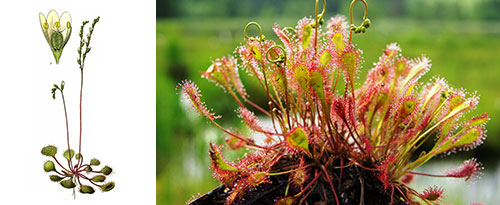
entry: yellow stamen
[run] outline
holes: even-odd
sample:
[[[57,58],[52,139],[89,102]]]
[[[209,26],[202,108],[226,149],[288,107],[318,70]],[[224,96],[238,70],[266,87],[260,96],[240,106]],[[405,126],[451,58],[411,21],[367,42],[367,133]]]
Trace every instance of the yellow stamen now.
[[[67,24],[67,28],[70,28],[71,26],[71,24],[68,20]]]
[[[56,28],[59,28],[60,26],[60,22],[56,22],[55,25]]]
[[[49,25],[48,27],[48,23],[44,23],[43,26],[44,29],[48,29]]]

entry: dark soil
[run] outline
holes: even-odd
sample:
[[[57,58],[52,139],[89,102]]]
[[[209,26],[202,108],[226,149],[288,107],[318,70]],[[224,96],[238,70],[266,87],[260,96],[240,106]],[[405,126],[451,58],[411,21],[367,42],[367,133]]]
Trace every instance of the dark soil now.
[[[374,172],[355,166],[351,166],[343,169],[342,180],[339,180],[340,173],[340,169],[335,169],[329,170],[340,204],[350,205],[351,204],[355,205],[362,204],[368,205],[375,204],[385,205],[391,203],[391,189],[384,190],[384,186],[376,177]],[[250,190],[246,191],[244,195],[236,199],[234,204],[248,205],[249,204],[274,204],[280,199],[284,198],[287,185],[289,182],[289,174],[269,177],[270,183],[262,184]],[[302,201],[297,200],[294,204],[336,204],[334,195],[327,180],[323,177],[319,177],[317,185],[313,186],[313,191]],[[190,202],[191,205],[218,204],[224,204],[230,193],[230,189],[222,185]],[[402,196],[398,191],[395,190],[392,201],[394,205],[406,205],[407,203],[401,200]],[[291,196],[301,191],[294,189],[291,185],[288,191],[288,196]],[[314,169],[309,169],[310,177],[306,184],[311,181],[314,175]],[[277,166],[281,167],[285,164],[290,164],[285,160],[281,160]],[[370,167],[369,165],[364,167]]]

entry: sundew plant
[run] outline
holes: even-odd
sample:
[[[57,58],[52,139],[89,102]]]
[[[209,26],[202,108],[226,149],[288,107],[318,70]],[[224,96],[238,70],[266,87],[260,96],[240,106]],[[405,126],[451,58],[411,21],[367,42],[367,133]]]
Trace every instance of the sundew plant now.
[[[95,158],[90,159],[88,163],[84,163],[84,156],[82,153],[82,117],[83,81],[85,61],[88,53],[91,51],[90,42],[95,26],[100,21],[98,16],[92,23],[86,36],[84,36],[84,26],[90,22],[85,20],[82,24],[79,35],[80,39],[78,52],[79,56],[77,60],[81,76],[80,89],[80,95],[79,118],[80,122],[79,137],[78,151],[75,156],[75,151],[70,146],[70,134],[68,122],[68,114],[66,110],[66,103],[64,93],[65,83],[63,80],[59,85],[54,83],[52,90],[52,97],[55,101],[57,95],[60,94],[64,110],[64,114],[66,121],[66,135],[67,147],[63,153],[64,160],[62,164],[67,162],[67,166],[63,166],[56,156],[58,150],[56,146],[50,145],[42,148],[41,153],[52,159],[44,162],[44,170],[54,174],[49,176],[50,180],[54,182],[58,182],[62,187],[73,190],[73,194],[76,198],[75,189],[84,194],[93,194],[95,191],[94,186],[105,192],[112,190],[115,186],[115,182],[106,182],[106,177],[112,173],[112,168],[108,166],[104,166],[97,171],[95,169],[100,165],[100,161]],[[62,45],[66,43],[61,42],[62,39],[57,38],[51,46],[58,45]],[[42,30],[46,27],[41,19]],[[68,23],[68,29],[71,30],[70,23]],[[54,32],[61,32],[59,31],[51,31]],[[58,61],[57,56],[55,61]],[[56,35],[49,33],[49,35]]]
[[[239,134],[245,132],[224,128],[216,122],[220,117],[207,107],[197,86],[192,81],[182,81],[177,89],[195,110],[228,135],[226,146],[232,149],[246,149],[248,153],[234,161],[227,161],[223,155],[223,145],[210,144],[209,153],[213,175],[222,185],[210,192],[190,201],[191,204],[316,204],[438,204],[443,202],[444,188],[431,184],[426,190],[415,190],[409,184],[415,176],[461,178],[467,181],[481,174],[482,164],[472,158],[452,170],[445,170],[441,173],[422,173],[414,170],[437,156],[473,149],[482,143],[485,138],[485,125],[488,120],[487,113],[466,119],[465,114],[475,109],[479,99],[475,94],[449,86],[443,78],[435,77],[428,82],[419,82],[420,77],[430,70],[431,60],[424,56],[412,59],[404,56],[397,43],[388,44],[378,61],[368,72],[366,79],[358,89],[354,89],[363,63],[362,50],[352,42],[352,34],[365,33],[372,24],[367,17],[368,7],[366,0],[353,0],[350,9],[350,24],[343,15],[324,20],[325,0],[322,12],[318,14],[318,0],[314,18],[302,18],[294,28],[274,25],[273,30],[281,42],[264,39],[259,23],[251,22],[244,29],[245,40],[231,55],[216,59],[202,76],[222,88],[240,107],[235,111],[249,130],[266,137],[264,143],[257,143],[252,137]],[[256,79],[267,96],[268,104],[263,107],[253,102],[247,93],[239,76],[240,69]],[[363,20],[360,26],[353,24],[352,9],[355,2],[361,2],[365,8]],[[272,123],[268,126],[261,124],[253,110],[269,118]],[[257,27],[260,35],[253,37],[247,36],[246,32],[249,27]]]

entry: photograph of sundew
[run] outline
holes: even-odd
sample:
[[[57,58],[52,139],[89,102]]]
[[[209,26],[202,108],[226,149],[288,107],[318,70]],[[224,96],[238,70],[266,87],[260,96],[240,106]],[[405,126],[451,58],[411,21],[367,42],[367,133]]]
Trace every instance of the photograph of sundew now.
[[[274,204],[315,204],[406,204],[410,203],[433,204],[494,204],[500,202],[499,196],[495,194],[500,186],[499,145],[500,92],[496,91],[500,84],[496,79],[500,74],[498,54],[500,50],[500,16],[496,2],[492,1],[376,1],[363,0],[343,1],[199,1],[157,1],[156,53],[157,65],[156,145],[157,155],[157,204]]]

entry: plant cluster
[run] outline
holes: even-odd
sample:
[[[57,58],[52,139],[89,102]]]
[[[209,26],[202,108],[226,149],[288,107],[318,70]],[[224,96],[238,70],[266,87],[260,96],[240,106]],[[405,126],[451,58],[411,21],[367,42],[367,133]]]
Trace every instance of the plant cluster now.
[[[115,186],[115,182],[106,182],[107,176],[112,173],[112,168],[108,166],[104,166],[99,171],[93,170],[101,164],[99,160],[95,158],[90,159],[89,163],[84,163],[84,158],[82,154],[82,108],[83,86],[83,76],[84,66],[87,55],[91,51],[90,43],[94,28],[100,18],[98,16],[90,26],[88,34],[84,37],[84,27],[90,21],[83,21],[79,35],[81,40],[80,40],[78,52],[79,56],[77,60],[81,74],[80,95],[80,126],[78,152],[75,156],[75,151],[70,146],[69,137],[70,135],[68,123],[68,115],[66,109],[66,103],[64,95],[65,82],[63,80],[58,86],[56,83],[52,89],[52,98],[56,100],[56,94],[60,92],[64,109],[64,113],[66,121],[67,145],[67,149],[64,151],[63,156],[67,162],[67,166],[63,166],[56,157],[57,151],[57,147],[50,145],[42,148],[41,153],[53,159],[55,161],[49,160],[44,163],[44,168],[45,172],[54,172],[55,174],[49,176],[51,181],[55,182],[59,182],[62,187],[70,189],[73,189],[73,195],[76,187],[80,193],[87,194],[93,194],[95,191],[94,187],[98,187],[104,192],[112,190]],[[81,182],[81,180],[86,180],[92,185],[87,185]]]
[[[216,59],[202,76],[218,85],[235,100],[239,107],[236,111],[248,129],[266,137],[265,143],[258,144],[250,137],[222,127],[215,121],[220,117],[207,108],[196,85],[190,81],[183,81],[179,86],[180,92],[195,110],[229,135],[226,141],[231,149],[245,148],[249,151],[241,158],[233,162],[226,160],[222,153],[222,145],[210,144],[209,154],[214,177],[223,184],[218,197],[212,197],[212,203],[255,203],[264,201],[255,198],[255,192],[265,192],[260,198],[267,197],[277,204],[290,204],[322,202],[340,204],[362,204],[366,203],[385,204],[433,204],[441,202],[444,190],[436,185],[422,191],[414,190],[408,185],[416,175],[470,179],[479,175],[482,165],[474,159],[468,160],[456,169],[439,174],[420,173],[414,170],[436,156],[475,148],[485,140],[485,124],[488,120],[488,114],[484,114],[468,119],[463,115],[475,109],[479,99],[475,94],[450,87],[444,79],[436,77],[426,84],[418,81],[430,68],[430,59],[423,57],[411,59],[402,55],[400,47],[395,43],[388,45],[379,60],[368,73],[366,80],[359,88],[355,89],[355,82],[362,67],[362,51],[351,42],[352,33],[364,33],[371,24],[367,17],[367,2],[360,0],[365,6],[365,12],[361,26],[355,26],[352,22],[352,6],[357,0],[352,0],[350,26],[342,16],[336,16],[326,21],[326,27],[322,28],[324,11],[318,15],[318,2],[316,2],[316,17],[299,19],[297,27],[281,27],[277,24],[272,28],[282,44],[265,39],[258,24],[251,21],[245,28],[245,40],[235,51],[233,55]],[[252,102],[241,81],[238,72],[241,68],[257,80],[267,95],[268,105],[264,108]],[[258,111],[271,119],[272,124],[267,127],[259,122],[257,115],[251,110]],[[247,37],[246,32],[249,26],[256,26],[261,34],[256,37]],[[195,205],[201,200],[208,200],[206,195],[192,201]],[[431,148],[425,149],[423,143],[432,144]]]

